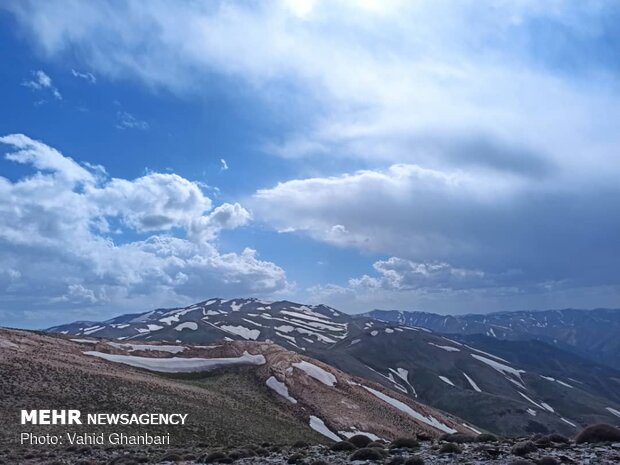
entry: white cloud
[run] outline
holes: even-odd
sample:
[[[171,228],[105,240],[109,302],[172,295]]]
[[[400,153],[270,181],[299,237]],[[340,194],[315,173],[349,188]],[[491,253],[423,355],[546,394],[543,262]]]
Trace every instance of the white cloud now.
[[[150,125],[145,121],[137,119],[135,116],[125,111],[117,111],[117,118],[116,127],[122,130],[129,129],[146,130],[150,129]]]
[[[88,72],[83,72],[77,71],[74,69],[72,69],[71,72],[74,77],[85,80],[86,81],[91,84],[97,83],[96,82],[96,78],[92,73]]]
[[[367,170],[335,177],[299,179],[281,183],[270,189],[259,190],[254,196],[252,208],[256,216],[275,229],[309,236],[339,246],[356,248],[392,258],[375,262],[375,275],[352,276],[348,285],[327,288],[328,292],[347,296],[351,289],[374,291],[385,295],[389,292],[414,294],[449,291],[453,294],[479,289],[478,295],[497,293],[549,293],[593,286],[620,286],[614,270],[616,254],[620,252],[614,233],[620,226],[620,215],[608,207],[620,203],[620,188],[600,188],[590,191],[573,192],[574,186],[540,185],[524,177],[478,170],[448,172],[424,169],[414,165],[395,165],[384,171]],[[603,302],[616,293],[606,291]]]
[[[84,51],[85,65],[113,79],[135,79],[155,88],[164,88],[185,96],[205,94],[204,75],[234,78],[260,93],[286,123],[287,134],[266,144],[268,151],[287,156],[332,155],[390,163],[405,162],[438,169],[481,165],[502,171],[541,174],[552,168],[578,176],[593,172],[611,182],[620,171],[615,149],[620,141],[614,122],[620,119],[620,103],[615,83],[616,64],[605,48],[606,40],[616,32],[607,21],[614,2],[463,1],[455,5],[449,1],[273,1],[256,4],[221,2],[121,2],[113,8],[94,2],[15,2],[9,7],[49,57],[58,57],[77,46]]]
[[[579,286],[616,288],[618,283],[612,258],[620,253],[614,232],[619,230],[620,219],[614,206],[620,203],[617,180],[620,175],[620,98],[617,85],[618,69],[613,44],[618,42],[617,9],[613,1],[588,2],[492,1],[477,0],[361,1],[169,2],[119,2],[113,9],[103,3],[60,1],[51,2],[15,1],[8,8],[49,59],[60,59],[76,47],[83,51],[84,67],[113,80],[136,80],[153,89],[162,89],[193,99],[209,92],[204,78],[223,79],[234,94],[244,85],[282,123],[276,139],[264,141],[266,152],[293,159],[310,156],[321,161],[310,167],[316,178],[292,180],[258,192],[253,203],[254,214],[278,231],[298,231],[332,244],[354,247],[417,264],[445,264],[454,270],[476,270],[494,278],[510,276],[511,289],[533,288],[575,289]],[[367,170],[333,177],[322,176],[320,169],[337,157]],[[381,292],[402,295],[420,290],[385,290],[386,276],[377,269],[368,282],[381,281]],[[189,227],[196,238],[198,228],[212,235],[209,219],[203,218]],[[121,221],[141,223],[140,213],[121,213]],[[163,224],[178,224],[179,220],[162,215]],[[127,118],[129,128],[140,122]]]
[[[495,285],[492,280],[481,271],[456,268],[446,263],[420,263],[396,257],[392,257],[388,259],[375,262],[373,267],[382,276],[378,278],[365,275],[360,278],[351,278],[348,285],[353,288],[360,288],[396,290],[401,291],[405,290],[428,289],[444,290],[482,288]]]
[[[30,80],[27,80],[22,83],[23,86],[28,87],[34,90],[41,90],[50,92],[56,99],[61,100],[62,96],[56,87],[53,85],[52,80],[45,72],[39,70],[32,73],[34,77]]]
[[[220,171],[227,171],[229,168],[227,163],[225,159],[221,158],[220,161],[221,166]]]
[[[271,262],[260,260],[255,250],[245,249],[239,253],[220,253],[212,242],[222,230],[240,227],[250,221],[250,213],[238,204],[225,204],[212,208],[212,201],[203,194],[197,184],[174,174],[151,173],[133,180],[104,177],[102,167],[84,167],[47,145],[22,135],[0,137],[0,142],[17,150],[7,154],[5,159],[31,165],[35,171],[32,176],[13,181],[0,177],[0,279],[2,290],[0,313],[6,321],[30,310],[29,317],[41,325],[69,319],[68,312],[75,311],[74,317],[84,317],[91,309],[100,308],[99,312],[118,313],[123,310],[140,310],[153,306],[185,304],[210,295],[265,295],[290,289],[284,270]],[[63,313],[53,315],[36,309],[62,309]],[[152,233],[151,237],[139,237],[144,232]],[[128,234],[113,234],[119,228]]]

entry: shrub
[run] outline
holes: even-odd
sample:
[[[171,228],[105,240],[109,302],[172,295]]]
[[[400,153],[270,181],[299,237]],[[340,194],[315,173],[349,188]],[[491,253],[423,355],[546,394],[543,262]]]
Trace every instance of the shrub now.
[[[412,457],[407,460],[406,461],[404,465],[424,465],[424,460],[420,457]]]
[[[427,433],[423,432],[420,432],[416,434],[417,439],[420,441],[429,441],[433,439],[432,436]]]
[[[440,447],[439,452],[440,453],[444,454],[445,453],[457,453],[455,454],[461,453],[461,449],[456,443],[448,442],[449,443],[445,443]]]
[[[514,445],[511,450],[512,454],[519,456],[524,456],[528,454],[537,450],[536,444],[531,441],[521,441]]]
[[[545,437],[548,438],[551,442],[558,443],[562,443],[566,444],[570,443],[570,441],[567,437],[557,433],[552,433]]]
[[[348,441],[341,441],[332,445],[331,448],[332,451],[348,451],[355,450],[356,446]]]
[[[413,449],[419,447],[419,445],[418,441],[414,438],[401,437],[396,439],[390,443],[389,447],[392,449],[395,448],[406,448]]]
[[[552,443],[548,436],[543,436],[543,437],[537,440],[536,440],[535,444],[536,442],[537,447],[542,448],[552,447]]]
[[[241,458],[245,458],[248,457],[253,456],[256,454],[254,452],[248,449],[236,449],[228,453],[228,456],[234,460],[237,460]]]
[[[303,441],[297,441],[291,445],[293,446],[291,447],[296,448],[304,448],[309,446],[309,444]]]
[[[348,438],[348,442],[352,443],[354,445],[358,448],[362,448],[367,447],[368,444],[372,442],[372,439],[365,435],[361,434],[357,434]]]
[[[385,448],[385,444],[381,442],[377,441],[372,441],[366,445],[366,447],[373,448],[377,448],[381,449]]]
[[[608,424],[597,424],[589,426],[584,429],[577,435],[576,440],[577,443],[615,442],[620,441],[620,429]]]
[[[178,454],[174,453],[167,453],[163,457],[159,458],[160,462],[179,462],[184,459]],[[122,461],[124,462],[111,462],[109,463],[120,464],[125,464],[126,462]]]
[[[549,456],[545,456],[538,460],[537,463],[539,465],[559,465],[559,464],[558,460],[553,457]]]
[[[206,455],[202,460],[206,463],[222,463],[221,460],[228,458],[227,455],[220,451],[216,451]]]
[[[478,442],[497,442],[498,438],[494,435],[489,433],[482,433],[475,437],[475,441]]]
[[[405,458],[402,456],[394,456],[396,457],[392,457],[390,461],[385,464],[387,465],[404,465],[405,463]]]
[[[258,447],[254,450],[256,454],[256,455],[263,456],[267,455],[269,452],[268,450],[262,447]]]
[[[297,464],[303,461],[304,457],[305,457],[303,454],[299,453],[295,453],[288,458],[287,463],[290,464]]]
[[[372,448],[362,448],[355,451],[350,457],[350,461],[359,460],[374,460],[372,461],[381,460],[385,457],[383,455],[379,450]]]
[[[460,443],[458,444],[473,442],[474,438],[471,436],[466,434],[460,433],[455,433],[451,434],[445,434],[440,437],[440,440],[453,443]]]

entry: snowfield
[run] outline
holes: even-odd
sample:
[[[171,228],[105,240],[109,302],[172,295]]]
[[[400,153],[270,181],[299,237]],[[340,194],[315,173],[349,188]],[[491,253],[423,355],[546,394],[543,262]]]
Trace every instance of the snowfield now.
[[[109,354],[96,351],[85,351],[85,355],[96,357],[112,362],[121,363],[135,367],[159,372],[174,373],[209,371],[222,367],[228,366],[249,365],[262,365],[266,363],[265,357],[261,354],[255,355],[250,354],[246,351],[242,356],[229,358],[181,358],[177,357],[167,358],[155,358],[126,355],[121,355]]]
[[[310,416],[309,426],[314,430],[327,437],[335,441],[341,441],[341,438],[330,430],[321,419],[315,416]]]
[[[381,392],[365,386],[361,386],[365,389],[382,400],[415,419],[435,428],[450,434],[458,431],[443,423],[431,416],[425,416],[416,411],[408,405]]]
[[[443,382],[454,387],[455,387],[454,383],[449,379],[447,377],[443,376],[439,375],[441,376],[438,376]]]
[[[260,335],[260,330],[252,329],[247,328],[242,326],[223,325],[217,327],[229,333],[237,335],[247,340],[257,340]]]
[[[510,374],[515,376],[521,380],[521,374],[526,371],[513,368],[509,366],[479,355],[475,354],[469,354],[474,358],[490,366],[494,369],[504,374]]]
[[[610,407],[606,407],[606,411],[607,410],[614,415],[620,418],[620,411],[619,411],[615,409]]]
[[[455,347],[443,345],[439,345],[432,342],[428,342],[428,344],[436,347],[449,352],[460,352],[460,349]]]
[[[463,374],[474,390],[478,392],[482,392],[482,391],[472,378],[468,376],[464,371]]]
[[[385,441],[385,439],[374,434],[369,432],[353,429],[350,431],[338,431],[338,434],[347,438],[350,438],[356,435],[360,434],[364,435],[368,437],[374,441]]]
[[[315,379],[328,386],[333,386],[337,383],[336,377],[332,374],[321,368],[311,363],[304,361],[294,363],[291,365],[305,372],[309,376]]]
[[[175,329],[177,331],[182,331],[186,329],[191,330],[195,330],[199,329],[197,323],[193,322],[185,322],[176,326]]]
[[[266,380],[266,385],[273,390],[278,394],[283,397],[290,402],[297,405],[297,400],[290,396],[288,390],[287,386],[282,382],[278,381],[274,376],[272,376]]]

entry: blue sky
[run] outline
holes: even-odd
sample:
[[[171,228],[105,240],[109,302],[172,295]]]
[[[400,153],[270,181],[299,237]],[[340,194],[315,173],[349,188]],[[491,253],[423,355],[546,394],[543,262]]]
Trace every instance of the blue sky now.
[[[43,327],[70,320],[99,318],[156,307],[182,305],[215,296],[232,297],[256,296],[328,304],[352,313],[377,308],[419,309],[450,313],[536,308],[619,306],[620,163],[619,8],[612,2],[361,1],[173,2],[57,2],[8,1],[0,9],[0,239],[0,322],[6,326]]]

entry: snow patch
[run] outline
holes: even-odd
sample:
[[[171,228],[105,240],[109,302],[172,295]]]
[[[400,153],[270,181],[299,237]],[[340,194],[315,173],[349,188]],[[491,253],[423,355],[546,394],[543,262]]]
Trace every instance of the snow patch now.
[[[482,392],[482,391],[472,378],[468,376],[464,371],[463,374],[474,390],[478,392]]]
[[[325,424],[321,419],[315,416],[310,416],[309,426],[314,430],[323,435],[335,441],[341,441],[341,438],[331,431]]]
[[[278,380],[273,376],[267,379],[266,385],[273,390],[278,394],[283,397],[290,402],[297,405],[297,400],[290,396],[286,385]]]
[[[577,425],[574,423],[562,417],[560,419],[564,422],[574,427],[575,428],[577,428]]]
[[[294,363],[291,365],[303,371],[308,375],[324,384],[328,386],[333,386],[336,384],[337,380],[335,376],[322,368],[315,365],[311,363],[304,361]]]
[[[430,342],[428,344],[444,350],[450,352],[460,352],[460,349],[455,347],[450,346],[440,345]]]
[[[520,379],[521,379],[521,373],[525,373],[525,370],[516,369],[509,366],[479,355],[475,354],[469,354],[474,358],[490,366],[494,369],[504,374],[508,374],[513,375]]]
[[[620,418],[620,411],[619,411],[615,409],[610,407],[606,407],[606,410],[613,414],[614,415]]]
[[[177,357],[167,358],[155,358],[126,355],[120,355],[110,354],[94,351],[87,351],[83,354],[100,358],[109,361],[128,365],[153,371],[170,373],[185,372],[195,372],[208,371],[222,367],[228,366],[247,365],[262,365],[266,363],[265,357],[261,354],[255,355],[249,354],[246,350],[241,357],[221,358],[181,358]]]
[[[197,323],[193,322],[185,322],[176,326],[175,329],[177,331],[182,331],[186,329],[191,330],[197,330],[198,326]]]
[[[242,326],[224,325],[218,327],[226,332],[237,335],[247,340],[257,340],[260,335],[260,330],[252,329],[247,328]]]
[[[378,436],[372,433],[364,431],[360,431],[352,428],[352,430],[350,431],[338,431],[339,434],[347,438],[350,438],[356,435],[360,434],[364,435],[368,437],[374,441],[385,441],[385,439]]]
[[[455,387],[454,383],[449,379],[446,377],[442,376],[438,376],[441,380],[447,384],[451,385],[451,386]]]
[[[381,392],[363,385],[363,388],[372,393],[372,394],[406,414],[417,420],[447,433],[456,433],[456,430],[441,422],[432,416],[425,416],[416,411],[408,405]]]

